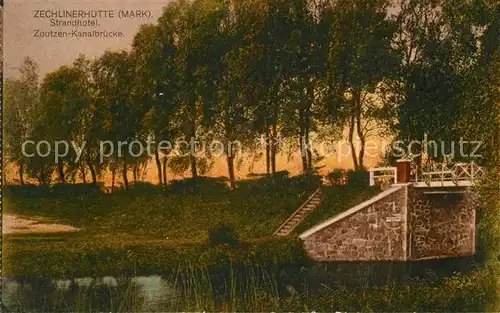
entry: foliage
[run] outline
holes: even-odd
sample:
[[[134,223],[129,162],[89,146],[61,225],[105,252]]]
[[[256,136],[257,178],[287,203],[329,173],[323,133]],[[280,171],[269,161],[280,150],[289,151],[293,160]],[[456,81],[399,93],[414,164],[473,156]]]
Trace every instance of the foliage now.
[[[322,188],[322,201],[319,207],[309,214],[301,224],[300,223],[294,231],[299,234],[314,226],[347,210],[352,207],[365,201],[376,195],[380,191],[379,187],[375,186],[367,188],[360,188],[354,185],[343,185],[339,186],[326,186]]]
[[[75,199],[82,196],[97,195],[101,193],[99,186],[92,184],[55,184],[53,185],[25,185],[21,186],[15,185],[9,185],[4,187],[5,196],[9,198],[37,198],[54,197],[58,198],[63,197],[69,199]]]
[[[238,239],[236,234],[233,228],[227,226],[221,225],[209,231],[209,243],[214,246],[221,245],[228,245],[234,247],[238,244]]]
[[[337,168],[327,174],[326,177],[331,185],[341,185],[345,183],[346,181],[346,171],[343,169]]]
[[[100,238],[110,236],[134,238],[178,239],[200,241],[207,240],[208,231],[222,223],[233,228],[241,240],[269,236],[318,186],[311,184],[309,178],[301,177],[294,177],[283,181],[272,188],[240,188],[230,193],[225,185],[221,185],[217,179],[202,179],[206,185],[200,185],[196,193],[187,194],[185,189],[163,191],[161,187],[138,189],[131,188],[128,192],[117,192],[109,194],[95,193],[83,194],[77,198],[62,195],[56,196],[8,197],[6,201],[5,212],[25,216],[36,216],[42,218],[85,228],[79,235],[83,238]],[[187,179],[183,184],[191,186],[192,179]],[[33,187],[27,187],[23,193],[29,192]]]
[[[347,171],[347,184],[354,187],[359,188],[367,188],[369,185],[369,172],[364,169],[359,169],[355,170],[351,170]]]
[[[189,178],[181,180],[172,180],[167,189],[168,192],[174,194],[194,194],[213,195],[224,194],[229,190],[226,183],[227,179],[223,177],[219,178],[204,177],[200,176],[196,178]]]
[[[7,161],[16,164],[18,167],[19,184],[24,184],[24,179],[26,168],[30,163],[22,155],[22,151],[23,143],[33,135],[33,130],[39,109],[39,67],[33,59],[26,57],[20,70],[21,78],[16,80],[6,79],[4,87],[4,100],[7,104],[4,111],[5,133],[6,140],[4,153]],[[43,161],[38,158],[33,158],[31,163],[36,162],[42,163],[40,172],[34,174],[43,180],[47,170],[43,165]]]
[[[12,310],[45,312],[82,310],[88,308],[110,311],[140,312],[146,310],[142,301],[147,290],[141,290],[141,285],[132,283],[138,275],[149,273],[143,270],[144,265],[151,265],[157,270],[164,270],[161,281],[176,291],[165,301],[157,302],[154,310],[165,311],[199,311],[205,309],[216,311],[276,311],[280,310],[312,312],[317,310],[326,311],[412,311],[441,312],[445,311],[460,312],[485,312],[488,304],[496,295],[491,269],[479,269],[467,274],[458,273],[451,276],[405,282],[401,283],[391,280],[381,284],[364,283],[355,287],[347,283],[331,284],[327,280],[318,286],[317,281],[309,280],[311,273],[307,263],[295,262],[291,259],[278,259],[286,263],[265,262],[256,256],[241,263],[246,257],[236,257],[223,268],[211,268],[209,263],[193,262],[186,253],[181,256],[189,258],[181,266],[171,269],[167,266],[169,258],[159,259],[159,255],[170,251],[163,247],[154,251],[143,251],[153,253],[142,261],[139,255],[129,250],[127,254],[129,260],[139,260],[138,272],[116,275],[117,286],[100,286],[101,275],[92,277],[90,286],[79,286],[75,284],[70,288],[57,289],[54,277],[20,277],[15,281],[27,286],[26,294],[21,294],[10,301],[13,305]],[[33,304],[22,298],[30,295],[27,289],[48,294],[43,300],[35,298]],[[256,244],[249,249],[259,255],[264,252],[256,247],[268,245],[273,248],[279,248],[271,242]],[[108,269],[101,272],[113,273],[110,268],[114,266],[113,257],[104,258],[112,264],[103,263]],[[217,251],[219,257],[228,256],[231,249]],[[285,246],[290,247],[291,242],[280,240],[281,247]],[[354,274],[361,279],[365,272],[358,271]],[[281,248],[280,252],[292,252]],[[295,258],[301,258],[300,254],[296,254]],[[102,299],[103,294],[107,295],[106,299]],[[55,290],[61,293],[54,295]]]
[[[294,190],[303,193],[313,192],[321,184],[321,177],[317,175],[301,175],[288,178],[288,172],[276,172],[275,174],[269,177],[254,179],[243,180],[239,182],[239,189],[249,194],[263,192],[267,193],[278,192],[288,192]]]
[[[160,273],[167,274],[179,268],[191,268],[195,269],[210,268],[224,268],[231,266],[258,264],[262,266],[282,264],[282,265],[307,264],[307,257],[299,241],[294,239],[268,239],[249,241],[243,241],[236,247],[225,245],[210,246],[206,243],[160,240],[103,240],[99,242],[74,240],[70,242],[69,238],[38,239],[34,236],[9,236],[4,258],[5,274],[9,276],[50,277],[73,277],[119,275],[152,275]],[[36,254],[37,258],[28,257]]]

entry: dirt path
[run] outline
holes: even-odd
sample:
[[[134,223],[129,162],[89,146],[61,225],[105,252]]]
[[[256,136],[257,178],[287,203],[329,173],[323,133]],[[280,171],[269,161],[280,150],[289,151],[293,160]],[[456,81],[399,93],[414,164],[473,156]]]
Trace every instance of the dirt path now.
[[[54,233],[71,232],[78,231],[79,229],[68,225],[58,224],[53,223],[49,224],[30,219],[22,218],[16,216],[11,214],[3,214],[2,229],[2,234],[21,234],[44,233]]]

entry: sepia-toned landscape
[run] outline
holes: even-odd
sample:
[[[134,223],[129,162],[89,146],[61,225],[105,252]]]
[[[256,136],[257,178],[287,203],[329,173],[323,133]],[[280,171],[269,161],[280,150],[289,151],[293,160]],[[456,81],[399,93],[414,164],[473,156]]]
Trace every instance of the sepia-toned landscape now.
[[[348,312],[495,312],[500,310],[500,144],[500,4],[493,0],[182,0],[141,2],[123,1],[12,1],[2,6],[3,54],[2,312],[175,312],[184,311],[279,312]]]

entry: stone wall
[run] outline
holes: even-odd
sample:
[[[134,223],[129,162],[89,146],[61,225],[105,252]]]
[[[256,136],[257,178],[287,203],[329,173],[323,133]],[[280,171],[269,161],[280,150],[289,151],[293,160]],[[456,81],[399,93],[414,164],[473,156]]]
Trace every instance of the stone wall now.
[[[405,237],[406,229],[406,188],[400,186],[388,190],[389,194],[366,206],[361,205],[358,210],[354,210],[348,214],[330,222],[330,224],[304,238],[304,247],[312,259],[324,261],[358,260],[362,261],[391,260],[404,260],[406,253],[406,242]]]
[[[475,253],[475,212],[476,204],[474,194],[470,192],[463,194],[425,194],[424,192],[429,190],[418,188],[410,188],[409,194],[408,211],[408,243],[409,259],[415,259],[439,258],[453,256],[471,255]]]
[[[449,193],[445,193],[446,189],[438,189],[440,193],[435,194],[436,189],[415,188],[411,185],[393,185],[390,189],[383,192],[371,199],[329,220],[314,227],[299,236],[304,242],[304,247],[312,259],[320,261],[399,261],[441,258],[455,256],[473,255],[475,251],[475,216],[476,204],[474,194],[466,189],[456,189]]]

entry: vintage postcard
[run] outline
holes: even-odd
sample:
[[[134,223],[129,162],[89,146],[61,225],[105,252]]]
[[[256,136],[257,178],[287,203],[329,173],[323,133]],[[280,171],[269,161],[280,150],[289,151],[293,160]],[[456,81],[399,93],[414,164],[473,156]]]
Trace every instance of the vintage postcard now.
[[[77,0],[5,0],[1,6],[2,75],[1,154],[2,249],[1,258],[1,312],[486,312],[500,312],[500,3],[495,0]]]

